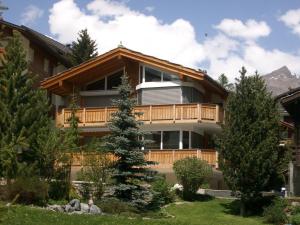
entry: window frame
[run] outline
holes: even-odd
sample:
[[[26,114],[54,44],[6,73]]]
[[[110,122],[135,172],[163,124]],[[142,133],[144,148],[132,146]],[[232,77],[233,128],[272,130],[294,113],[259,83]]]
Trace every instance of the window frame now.
[[[140,64],[139,67],[139,84],[144,83],[149,83],[154,82],[152,83],[159,82],[157,83],[166,82],[180,82],[180,79],[178,74],[170,72],[166,70],[163,70],[157,67],[145,64]],[[146,82],[146,76],[145,72],[146,68],[152,69],[158,71],[160,74],[160,81],[150,81]],[[179,78],[175,80],[165,81],[164,80],[164,74],[169,74],[171,77],[172,75],[177,77]]]

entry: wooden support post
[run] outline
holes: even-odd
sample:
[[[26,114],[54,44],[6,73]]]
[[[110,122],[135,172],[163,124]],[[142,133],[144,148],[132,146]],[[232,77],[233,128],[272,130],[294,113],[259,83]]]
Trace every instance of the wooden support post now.
[[[183,107],[184,106],[180,105],[180,111],[181,115],[180,119],[183,120]]]
[[[174,163],[175,157],[175,150],[173,148],[172,153],[172,165]]]
[[[176,106],[174,103],[173,108],[173,121],[175,124],[176,116]]]
[[[197,104],[197,107],[198,119],[199,120],[201,121],[201,104]]]
[[[151,150],[149,150],[148,153],[148,160],[151,161],[152,161],[151,158]]]
[[[215,167],[216,169],[219,168],[218,160],[219,158],[218,159],[219,155],[217,150],[216,152],[216,158]]]

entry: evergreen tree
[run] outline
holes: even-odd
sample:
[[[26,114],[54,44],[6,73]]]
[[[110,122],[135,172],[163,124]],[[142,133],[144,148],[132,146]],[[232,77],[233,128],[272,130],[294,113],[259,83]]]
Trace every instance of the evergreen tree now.
[[[20,38],[16,35],[10,39],[5,51],[4,58],[2,61],[2,65],[0,72],[0,173],[5,173],[8,179],[13,178],[16,174],[17,168],[17,164],[22,162],[31,163],[35,162],[39,156],[36,150],[37,144],[36,142],[40,129],[47,125],[49,121],[48,115],[49,107],[48,100],[45,92],[41,90],[37,90],[33,88],[34,76],[28,72],[27,68],[26,55],[21,43]],[[11,165],[7,167],[3,165]]]
[[[271,95],[267,90],[264,81],[257,73],[253,76],[247,77],[245,68],[242,68],[240,77],[234,91],[229,95],[226,106],[226,113],[225,124],[223,128],[222,133],[217,145],[220,157],[220,165],[229,188],[233,191],[240,194],[241,200],[241,214],[244,215],[249,209],[251,212],[251,204],[258,200],[261,196],[261,191],[267,191],[272,189],[272,181],[282,170],[278,171],[284,161],[285,156],[279,146],[279,115],[276,104]]]
[[[78,33],[79,37],[78,37],[76,42],[72,42],[71,47],[71,53],[70,57],[72,65],[75,66],[80,64],[84,62],[97,56],[97,45],[95,40],[92,40],[87,31],[87,29],[83,29],[85,30],[82,30]]]
[[[112,175],[116,182],[115,194],[121,200],[130,202],[137,207],[142,208],[147,204],[145,201],[146,196],[150,193],[144,185],[149,178],[147,170],[145,167],[152,164],[144,159],[144,152],[142,149],[145,143],[141,138],[143,134],[138,127],[142,124],[136,120],[137,113],[132,112],[136,103],[136,99],[131,98],[132,90],[128,82],[128,78],[125,74],[122,78],[122,83],[119,88],[119,99],[115,100],[114,103],[118,110],[113,116],[109,125],[111,133],[107,138],[105,144],[107,149],[111,151],[118,159],[115,166],[116,168],[115,173]]]
[[[232,83],[229,83],[227,76],[223,73],[224,74],[222,74],[218,77],[218,81],[220,85],[228,91],[233,91],[234,87]]]

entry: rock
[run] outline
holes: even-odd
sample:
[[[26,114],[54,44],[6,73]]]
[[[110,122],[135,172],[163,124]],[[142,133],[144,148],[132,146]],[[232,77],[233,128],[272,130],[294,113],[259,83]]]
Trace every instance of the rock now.
[[[81,211],[85,213],[89,213],[90,208],[88,204],[82,203],[80,204],[81,208]]]
[[[64,212],[64,208],[62,206],[58,205],[50,205],[46,208],[49,210],[55,211],[58,212]]]
[[[102,213],[99,207],[95,205],[91,205],[89,212],[91,214],[101,214]]]
[[[71,205],[67,204],[66,206],[65,204],[65,212],[69,213],[75,211],[73,207]]]
[[[291,205],[295,207],[298,206],[300,206],[300,203],[298,202],[292,202]]]
[[[80,200],[76,199],[74,199],[70,201],[69,204],[70,205],[73,207],[74,211],[80,211],[81,210],[80,205]]]

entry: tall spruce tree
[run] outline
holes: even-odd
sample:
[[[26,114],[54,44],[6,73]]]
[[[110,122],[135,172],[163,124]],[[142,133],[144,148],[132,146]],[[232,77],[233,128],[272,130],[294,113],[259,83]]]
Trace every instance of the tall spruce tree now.
[[[115,113],[114,113],[109,126],[111,133],[107,138],[105,144],[108,150],[110,150],[118,159],[115,166],[116,170],[113,176],[116,182],[115,194],[121,200],[130,202],[135,206],[142,208],[146,205],[145,198],[150,193],[144,185],[150,177],[149,172],[145,167],[152,163],[147,161],[144,159],[144,152],[142,149],[146,141],[140,140],[144,133],[138,127],[142,124],[136,120],[137,113],[134,113],[133,109],[136,104],[136,99],[131,98],[132,90],[126,75],[122,75],[122,83],[119,88],[119,99],[115,100],[114,104],[119,110]]]
[[[49,107],[48,100],[45,92],[33,88],[34,76],[28,72],[25,52],[23,48],[19,37],[15,34],[9,41],[5,49],[4,59],[2,61],[2,66],[0,72],[0,171],[1,175],[5,175],[8,179],[12,178],[16,175],[18,163],[25,162],[29,164],[35,162],[39,156],[36,150],[37,145],[37,136],[40,130],[49,123],[48,113]]]
[[[228,91],[233,91],[234,87],[234,86],[231,82],[230,84],[227,77],[224,73],[222,74],[218,77],[218,81],[220,85],[226,89]]]
[[[279,174],[278,168],[282,168],[285,156],[279,146],[279,114],[276,104],[271,95],[267,90],[264,81],[257,73],[253,76],[246,76],[246,69],[242,68],[240,77],[234,91],[229,95],[226,106],[226,113],[225,124],[223,128],[222,133],[217,145],[220,157],[220,165],[229,188],[233,191],[240,194],[241,202],[241,214],[242,216],[254,209],[252,204],[260,198],[262,191],[267,191],[273,188],[271,180]]]
[[[70,57],[72,65],[75,66],[95,57],[98,55],[97,50],[97,45],[95,40],[92,40],[87,31],[87,29],[83,29],[78,33],[79,37],[78,36],[77,41],[72,42],[71,47],[71,53]]]

